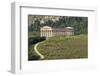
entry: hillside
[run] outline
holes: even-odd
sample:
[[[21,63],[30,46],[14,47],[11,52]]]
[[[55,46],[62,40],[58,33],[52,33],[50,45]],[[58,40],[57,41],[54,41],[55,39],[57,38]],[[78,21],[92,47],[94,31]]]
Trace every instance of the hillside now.
[[[83,58],[87,58],[88,57],[88,53],[87,46],[88,45],[87,42],[87,35],[75,35],[77,36],[73,36],[61,37],[54,37],[50,38],[47,40],[39,44],[37,48],[39,52],[43,55],[44,55],[45,59],[68,59]]]

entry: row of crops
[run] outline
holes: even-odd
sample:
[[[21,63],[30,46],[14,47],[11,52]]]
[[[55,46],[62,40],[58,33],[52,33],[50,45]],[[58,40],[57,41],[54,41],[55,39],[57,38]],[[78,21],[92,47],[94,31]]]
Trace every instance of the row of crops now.
[[[77,35],[75,36],[58,37],[53,37],[43,42],[42,44],[38,45],[38,46],[39,53],[40,51],[43,56],[44,54],[45,60],[50,59],[70,59],[83,58],[87,58],[88,56],[88,51],[87,47],[88,47],[87,39],[87,35]]]

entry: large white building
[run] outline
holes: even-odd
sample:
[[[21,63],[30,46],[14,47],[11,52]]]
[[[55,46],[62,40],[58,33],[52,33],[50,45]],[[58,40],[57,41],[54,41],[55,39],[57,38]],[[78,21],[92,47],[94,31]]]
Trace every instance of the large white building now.
[[[52,37],[53,35],[53,29],[52,28],[48,26],[45,26],[41,28],[40,31],[41,35],[40,33],[41,37]]]
[[[47,37],[60,36],[67,36],[74,35],[74,31],[73,27],[59,28],[57,28],[55,29],[49,26],[44,26],[40,28],[40,33],[41,37],[45,37],[49,38]]]

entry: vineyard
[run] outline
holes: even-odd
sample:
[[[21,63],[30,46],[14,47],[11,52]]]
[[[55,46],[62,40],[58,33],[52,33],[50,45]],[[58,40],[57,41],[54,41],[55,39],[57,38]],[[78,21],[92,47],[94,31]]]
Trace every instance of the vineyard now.
[[[38,48],[37,48],[42,55],[44,55],[45,59],[68,59],[83,58],[87,58],[88,57],[87,42],[87,35],[77,35],[75,36],[58,37],[54,37],[50,38],[47,40],[46,40],[39,45],[38,44]]]

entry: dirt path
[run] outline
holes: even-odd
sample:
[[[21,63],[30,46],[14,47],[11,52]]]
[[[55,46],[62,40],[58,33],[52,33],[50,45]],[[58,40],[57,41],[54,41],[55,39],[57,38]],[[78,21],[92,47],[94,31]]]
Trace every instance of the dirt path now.
[[[40,59],[44,59],[44,56],[37,50],[37,46],[41,43],[40,42],[36,44],[35,43],[34,50],[40,57]]]

